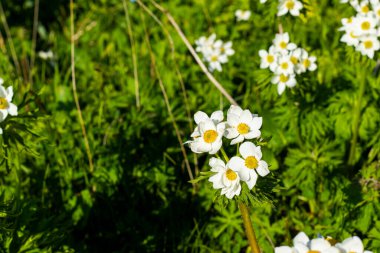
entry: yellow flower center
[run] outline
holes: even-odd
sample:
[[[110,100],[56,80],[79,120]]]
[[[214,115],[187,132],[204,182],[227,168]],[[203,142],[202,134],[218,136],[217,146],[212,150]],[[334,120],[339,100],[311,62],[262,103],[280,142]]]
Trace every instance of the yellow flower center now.
[[[280,80],[280,82],[284,83],[288,81],[289,79],[289,77],[283,74],[281,74],[279,78]]]
[[[258,167],[258,163],[257,159],[253,156],[248,156],[245,160],[245,166],[250,169],[256,169]]]
[[[207,143],[212,143],[217,139],[218,135],[218,133],[214,130],[209,130],[205,131],[205,132],[203,136],[204,141]]]
[[[369,41],[365,41],[364,43],[364,47],[367,49],[369,49],[373,47],[373,42],[368,40]]]
[[[211,56],[211,61],[214,62],[218,61],[218,56]]]
[[[306,253],[322,253],[320,251],[314,250],[310,250]]]
[[[296,65],[298,62],[298,58],[294,56],[290,56],[292,57],[290,59],[292,63]]]
[[[287,43],[283,41],[281,41],[279,45],[281,47],[279,48],[286,49],[287,47]]]
[[[221,46],[220,51],[222,54],[225,52],[225,48],[223,47],[222,48]]]
[[[367,21],[366,21],[362,23],[361,26],[362,30],[369,30],[371,26],[371,24]]]
[[[231,169],[227,169],[226,174],[227,179],[231,181],[235,180],[237,178],[237,174],[232,170]]]
[[[364,5],[361,9],[363,13],[368,13],[369,11],[369,7],[366,5]]]
[[[6,109],[10,106],[9,105],[8,101],[4,98],[0,98],[0,109]]]
[[[237,127],[237,129],[239,133],[240,134],[244,134],[248,133],[250,129],[248,125],[244,123],[240,123]]]
[[[353,19],[351,16],[347,21],[347,23],[352,23]]]
[[[274,62],[274,56],[272,55],[268,55],[267,58],[268,63],[270,63]]]
[[[309,59],[305,59],[303,62],[304,67],[306,67],[306,68],[310,67],[311,63]]]
[[[377,13],[378,16],[380,16],[380,9],[378,9],[376,13]]]
[[[288,69],[289,65],[287,62],[285,62],[281,64],[281,68],[284,69]]]
[[[286,8],[291,10],[292,9],[294,8],[295,4],[293,0],[290,0],[285,3]]]

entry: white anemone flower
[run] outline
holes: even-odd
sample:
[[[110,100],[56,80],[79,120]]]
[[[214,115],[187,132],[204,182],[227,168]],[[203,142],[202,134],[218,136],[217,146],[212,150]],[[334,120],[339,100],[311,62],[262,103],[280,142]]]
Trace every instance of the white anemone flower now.
[[[251,15],[251,11],[247,10],[243,11],[245,10],[236,10],[235,14],[237,21],[245,21],[249,20],[249,19]]]
[[[280,95],[284,92],[286,87],[287,87],[291,88],[295,86],[297,82],[296,83],[295,75],[293,74],[288,76],[283,74],[279,74],[281,75],[276,75],[272,78],[271,82],[278,85],[277,90],[278,90],[278,94]]]
[[[216,172],[216,174],[210,177],[209,181],[213,183],[213,189],[222,189],[221,194],[226,196],[228,199],[232,199],[235,195],[240,195],[241,189],[240,178],[239,173],[239,169],[229,162],[226,165],[221,159],[212,157],[209,162],[212,172]]]
[[[259,53],[261,60],[260,68],[264,69],[269,67],[272,72],[274,72],[278,65],[277,62],[277,55],[275,47],[272,45],[269,49],[268,51],[264,50],[260,50]]]
[[[311,71],[315,71],[317,68],[316,61],[316,57],[314,56],[309,56],[307,51],[305,49],[302,53],[299,65],[297,66],[298,72],[302,73],[307,71],[307,70]]]
[[[2,86],[0,84],[0,122],[4,121],[8,115],[9,114],[13,116],[16,116],[18,113],[18,109],[16,105],[12,103],[13,93],[13,87],[11,86],[6,89]]]
[[[210,54],[213,50],[216,37],[216,34],[213,34],[208,37],[203,36],[199,38],[199,39],[195,41],[196,47],[197,45],[196,50],[197,52],[201,52],[202,54],[206,55]]]
[[[294,64],[293,64],[289,55],[282,55],[278,60],[278,65],[275,71],[276,74],[279,74],[290,75],[294,73]]]
[[[261,148],[260,146],[256,146],[251,142],[244,142],[239,148],[239,152],[242,158],[234,156],[236,157],[231,158],[230,163],[231,165],[240,169],[241,180],[246,182],[248,187],[250,190],[255,186],[258,176],[259,175],[263,177],[269,174],[270,172],[268,168],[268,164],[263,160],[261,160],[262,156]]]
[[[377,20],[377,19],[372,16],[357,16],[359,17],[355,17],[352,24],[352,31],[354,36],[361,36],[376,35],[377,32],[376,27],[378,21]]]
[[[215,70],[219,71],[220,73],[222,70],[222,64],[227,62],[228,60],[226,55],[222,55],[219,50],[213,50],[210,54],[206,56],[206,59],[209,63],[209,69],[211,72]]]
[[[375,51],[379,50],[380,48],[380,43],[376,36],[370,36],[368,37],[364,37],[360,39],[361,41],[359,45],[357,46],[357,50],[361,52],[363,55],[367,55],[368,57],[372,59],[374,56]]]
[[[273,43],[276,49],[276,51],[284,53],[289,53],[286,51],[290,50],[294,50],[296,47],[297,46],[293,43],[289,43],[289,35],[286,31],[286,33],[278,34],[275,35],[275,40],[274,38]]]
[[[230,41],[223,43],[223,41],[219,40],[215,42],[214,46],[215,50],[218,50],[220,55],[223,56],[230,56],[234,54],[235,52],[232,48],[232,42]],[[227,57],[226,60],[227,62]]]
[[[186,142],[190,145],[191,150],[195,153],[205,153],[214,154],[218,152],[222,145],[222,137],[224,133],[225,129],[225,123],[222,121],[224,117],[222,111],[217,111],[212,114],[209,118],[206,113],[199,111],[194,115],[194,119],[197,125],[194,131],[191,136],[194,140]]]
[[[242,142],[246,139],[250,139],[257,138],[261,135],[260,129],[262,125],[262,117],[257,117],[257,115],[253,115],[249,110],[243,110],[238,106],[232,105],[227,112],[227,125],[225,134],[225,138],[232,139],[231,144],[232,145]]]
[[[339,243],[335,245],[335,246],[340,249],[343,253],[372,253],[372,251],[365,251],[364,248],[362,241],[359,237],[356,236],[345,239],[342,243]]]
[[[300,1],[294,0],[282,0],[279,5],[278,7],[278,11],[277,15],[280,16],[284,15],[288,13],[289,13],[294,16],[298,16],[300,15],[300,11],[303,7],[303,5]]]

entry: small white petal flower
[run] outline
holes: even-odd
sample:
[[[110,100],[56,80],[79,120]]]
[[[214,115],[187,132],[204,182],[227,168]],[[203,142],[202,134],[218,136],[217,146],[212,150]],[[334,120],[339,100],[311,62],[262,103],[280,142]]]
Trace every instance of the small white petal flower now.
[[[380,43],[376,36],[369,36],[371,37],[366,37],[360,38],[360,43],[357,47],[356,49],[362,53],[363,55],[367,55],[368,57],[372,59],[374,56],[375,51],[379,50],[380,48]]]
[[[197,125],[194,131],[190,136],[194,139],[191,141],[187,141],[186,144],[189,144],[191,149],[195,153],[205,153],[214,154],[218,152],[222,145],[222,139],[225,129],[225,122],[222,121],[224,117],[222,111],[217,111],[212,114],[209,118],[206,113],[199,111],[194,115],[194,119]]]
[[[296,83],[295,75],[289,75],[279,74],[281,75],[276,75],[272,78],[271,82],[278,85],[277,90],[278,88],[278,94],[280,95],[284,92],[286,87],[287,87],[291,88],[295,86],[297,82]]]
[[[255,186],[258,176],[259,175],[263,177],[269,174],[268,164],[265,161],[261,160],[262,156],[261,147],[255,145],[251,142],[244,142],[239,148],[239,152],[243,158],[235,157],[231,158],[230,163],[232,166],[239,168],[239,173],[241,180],[246,182],[249,189],[251,189]]]
[[[277,15],[280,16],[284,15],[288,13],[289,13],[294,16],[298,16],[300,15],[300,11],[303,7],[303,5],[300,1],[294,0],[282,0],[279,5],[278,7],[278,11]]]
[[[351,252],[358,253],[373,253],[370,251],[364,251],[364,247],[362,241],[359,237],[356,236],[345,239],[342,243],[339,243],[335,245],[335,246],[345,253],[353,253]]]
[[[213,183],[213,189],[222,189],[221,194],[226,196],[227,198],[231,199],[235,196],[240,195],[241,189],[240,179],[239,174],[239,169],[229,162],[226,165],[220,158],[210,158],[209,164],[211,167],[211,171],[216,172],[216,174],[210,177],[209,181]]]
[[[290,75],[294,74],[294,64],[293,64],[289,55],[281,55],[278,60],[278,64],[276,69],[275,72],[277,75],[282,74],[286,75]]]
[[[286,31],[286,33],[278,34],[276,34],[275,38],[273,41],[273,43],[276,49],[276,51],[281,52],[287,54],[288,52],[286,51],[290,50],[294,50],[296,47],[297,46],[293,43],[289,43],[289,35]]]
[[[13,93],[13,87],[11,86],[6,89],[2,86],[0,84],[0,122],[4,121],[8,115],[9,114],[13,116],[15,116],[18,114],[18,110],[16,105],[12,103]]]
[[[250,18],[251,14],[251,11],[247,10],[243,11],[244,10],[237,10],[235,13],[235,14],[237,21],[246,21]]]
[[[260,68],[264,69],[269,67],[273,73],[278,66],[277,60],[278,56],[278,55],[274,46],[270,46],[268,53],[266,50],[260,50],[259,53],[261,60]]]
[[[253,115],[249,110],[243,110],[238,106],[232,105],[227,112],[227,125],[225,135],[225,137],[229,139],[234,139],[231,141],[231,145],[242,142],[246,139],[251,139],[259,137],[261,133],[260,129],[262,125],[262,117],[258,117]]]

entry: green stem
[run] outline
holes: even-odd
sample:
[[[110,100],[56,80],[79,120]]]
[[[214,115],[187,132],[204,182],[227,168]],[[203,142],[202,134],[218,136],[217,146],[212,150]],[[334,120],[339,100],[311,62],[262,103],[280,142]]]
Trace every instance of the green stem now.
[[[353,166],[355,162],[355,151],[357,143],[358,137],[359,128],[361,116],[361,109],[363,97],[365,92],[366,80],[366,73],[364,72],[365,73],[361,72],[364,70],[361,69],[357,71],[360,76],[359,96],[357,102],[354,106],[353,125],[352,131],[353,133],[351,141],[351,145],[349,155],[348,161],[348,165]]]
[[[252,253],[261,253],[255,234],[249,214],[249,212],[248,208],[244,203],[240,202],[239,203],[239,208],[242,216],[243,222],[244,225],[247,238],[251,247]]]
[[[226,162],[230,161],[229,160],[228,156],[225,151],[223,147],[220,148],[222,149],[220,149],[223,156]]]

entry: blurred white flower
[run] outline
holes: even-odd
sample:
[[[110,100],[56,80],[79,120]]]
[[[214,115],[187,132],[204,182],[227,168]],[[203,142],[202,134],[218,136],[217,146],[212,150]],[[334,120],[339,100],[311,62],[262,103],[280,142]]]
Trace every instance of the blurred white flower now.
[[[269,67],[272,72],[274,72],[278,65],[277,60],[278,54],[277,54],[274,46],[272,45],[269,49],[268,51],[264,50],[260,50],[259,53],[260,58],[261,56],[261,61],[260,68],[267,68]]]
[[[294,66],[291,60],[289,55],[281,55],[278,60],[278,64],[276,70],[275,69],[275,74],[280,75],[278,74],[283,74],[287,76],[290,75],[294,74]]]
[[[279,6],[278,7],[278,11],[277,15],[280,16],[284,15],[288,13],[289,13],[294,16],[298,16],[300,15],[300,11],[303,7],[303,5],[300,1],[294,0],[280,0]]]
[[[295,74],[291,75],[278,74],[280,75],[275,75],[271,80],[272,83],[277,85],[278,94],[280,95],[284,92],[286,87],[293,88],[296,84]]]
[[[262,125],[262,117],[258,117],[254,115],[248,110],[243,110],[238,106],[232,105],[227,112],[227,124],[225,134],[225,138],[232,139],[231,144],[232,145],[242,142],[246,139],[251,139],[259,137],[261,133],[260,129]]]
[[[244,142],[239,148],[239,153],[244,158],[236,157],[231,158],[229,163],[232,167],[239,168],[239,173],[241,180],[246,182],[248,187],[251,190],[255,186],[258,176],[259,175],[263,177],[269,174],[268,164],[265,161],[261,160],[262,156],[261,148],[260,146],[256,146],[251,142]]]
[[[368,37],[364,37],[360,38],[360,42],[358,46],[357,45],[357,50],[361,52],[363,55],[367,55],[368,57],[372,59],[374,56],[375,51],[379,50],[380,48],[380,43],[376,36],[369,36]]]
[[[241,189],[240,178],[239,173],[239,169],[229,162],[226,165],[220,158],[211,158],[209,162],[212,172],[216,172],[216,174],[210,177],[209,181],[213,183],[213,189],[222,189],[221,195],[225,195],[228,199],[232,199],[235,195],[240,195]]]
[[[237,10],[236,9],[235,14],[237,21],[246,21],[250,18],[251,14],[251,11],[247,10],[243,11],[244,10]]]
[[[286,33],[278,34],[276,34],[274,41],[273,39],[273,44],[275,47],[276,51],[283,53],[287,53],[287,50],[294,50],[296,47],[297,46],[293,43],[289,43],[289,35],[286,31]]]
[[[219,50],[215,50],[210,53],[210,54],[206,56],[206,59],[209,63],[209,70],[212,71],[216,70],[220,72],[222,71],[222,64],[227,62],[227,56],[225,55],[220,54],[220,52]]]
[[[372,253],[372,251],[365,251],[364,248],[362,241],[359,237],[356,236],[345,239],[342,243],[337,243],[335,246],[339,249],[344,253],[353,253],[351,252],[358,253]]]
[[[54,59],[53,58],[54,56],[52,51],[50,50],[46,51],[48,52],[43,51],[39,51],[38,53],[38,57],[39,57],[44,60]]]
[[[194,140],[186,142],[194,153],[205,153],[214,154],[218,152],[222,145],[222,140],[223,134],[225,130],[225,122],[222,121],[224,117],[222,111],[217,111],[212,114],[209,118],[206,113],[199,111],[194,115],[194,119],[197,125],[194,131],[191,136]]]
[[[232,42],[227,42],[225,43],[221,40],[215,41],[217,35],[213,34],[208,38],[204,36],[200,37],[199,39],[195,41],[196,47],[196,51],[202,54],[203,58],[209,65],[208,67],[210,71],[216,70],[220,72],[222,71],[222,64],[227,63],[228,61],[228,57],[234,54],[236,52],[232,48]]]
[[[13,87],[11,86],[6,89],[2,86],[0,84],[0,122],[4,121],[8,115],[9,114],[13,116],[15,116],[18,114],[18,110],[16,105],[12,103],[13,93]]]

